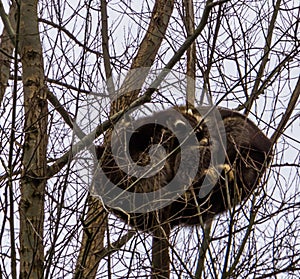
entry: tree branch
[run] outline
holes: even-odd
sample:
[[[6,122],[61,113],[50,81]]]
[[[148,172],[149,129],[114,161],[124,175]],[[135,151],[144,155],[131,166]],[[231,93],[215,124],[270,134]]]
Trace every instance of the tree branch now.
[[[249,113],[252,106],[254,102],[257,98],[259,96],[258,92],[258,88],[263,77],[264,71],[267,63],[269,59],[269,55],[271,48],[271,44],[276,20],[280,7],[281,0],[277,0],[275,7],[268,30],[264,51],[263,57],[259,68],[253,88],[250,96],[249,101],[245,110],[245,114],[247,115]]]
[[[195,105],[195,84],[196,80],[195,76],[196,72],[196,46],[195,42],[193,42],[187,51],[187,68],[186,73],[187,77],[186,96],[186,102],[188,108],[189,106],[190,105]],[[194,17],[193,0],[183,0],[183,2],[185,13],[185,25],[187,33],[187,37],[191,36],[194,32],[195,30],[194,21]]]
[[[109,245],[109,247],[104,248],[99,251],[97,251],[95,255],[97,256],[99,260],[100,260],[112,253],[117,251],[123,247],[135,234],[136,236],[136,231],[132,230],[129,231],[119,239]]]
[[[2,1],[0,1],[0,16],[2,20],[6,31],[10,39],[14,42],[16,38],[15,29],[14,31],[13,24],[11,22],[9,17],[5,12]]]
[[[41,18],[39,18],[38,21],[54,27],[58,29],[58,30],[63,32],[72,40],[78,45],[84,49],[85,50],[90,52],[91,53],[95,54],[96,56],[100,56],[103,54],[98,51],[96,51],[88,47],[77,39],[70,31],[66,29],[62,26],[51,21]]]
[[[108,89],[108,91],[110,95],[114,94],[115,90],[112,78],[112,72],[110,59],[109,46],[108,26],[107,5],[107,1],[105,0],[101,0],[101,20],[102,26],[101,30],[102,40],[102,47],[103,53],[104,65]]]
[[[16,12],[16,5],[14,4],[11,5],[8,17],[7,22],[4,21],[8,16],[5,14],[2,2],[0,2],[0,7],[1,17],[3,21],[5,27],[1,36],[1,40],[0,49],[1,49],[0,56],[0,106],[4,96],[8,83],[10,71],[10,65],[12,57],[15,42],[16,38],[14,29],[16,24],[14,19]]]
[[[282,118],[279,124],[271,138],[273,145],[284,132],[285,127],[298,101],[300,93],[300,77],[299,77],[295,88],[293,92],[289,102],[286,110],[282,117]]]
[[[206,223],[208,224],[203,225],[203,237],[199,253],[199,257],[197,266],[195,274],[195,278],[197,279],[201,279],[202,275],[205,265],[205,256],[207,251],[209,247],[210,241],[211,241],[210,234],[212,223],[212,221],[210,221]]]

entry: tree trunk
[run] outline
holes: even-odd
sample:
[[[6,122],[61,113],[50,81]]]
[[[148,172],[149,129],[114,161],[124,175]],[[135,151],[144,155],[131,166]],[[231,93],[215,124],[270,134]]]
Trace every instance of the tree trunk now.
[[[99,198],[92,196],[88,196],[88,211],[85,217],[84,223],[84,227],[82,239],[81,246],[77,262],[76,270],[73,279],[81,279],[96,278],[97,271],[101,258],[97,256],[97,252],[103,248],[103,241],[106,228],[107,220],[107,213],[106,215],[101,202]]]
[[[44,212],[44,200],[46,180],[46,155],[48,138],[47,135],[47,118],[48,114],[47,97],[44,81],[44,75],[41,44],[39,36],[37,13],[37,0],[22,0],[20,11],[20,52],[23,73],[22,77],[24,94],[24,109],[25,115],[24,132],[25,134],[22,165],[23,165],[21,184],[21,199],[19,208],[20,212],[20,278],[43,278],[44,253],[43,238]]]

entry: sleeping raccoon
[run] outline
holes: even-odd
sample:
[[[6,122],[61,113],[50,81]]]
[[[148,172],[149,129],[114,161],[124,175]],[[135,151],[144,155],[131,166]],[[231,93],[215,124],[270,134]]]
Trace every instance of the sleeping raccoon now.
[[[235,111],[223,108],[211,108],[187,109],[183,106],[155,113],[151,116],[124,123],[115,134],[114,141],[110,136],[108,144],[96,147],[97,156],[102,173],[111,184],[137,197],[139,204],[145,206],[148,210],[125,210],[120,206],[112,206],[111,210],[130,225],[141,230],[151,232],[158,226],[167,223],[172,227],[179,225],[196,225],[206,221],[247,199],[252,191],[258,186],[260,178],[271,159],[271,142],[254,123],[243,115]],[[152,194],[151,198],[159,202],[151,206],[151,201],[139,194]],[[97,186],[100,190],[106,182],[97,178]]]

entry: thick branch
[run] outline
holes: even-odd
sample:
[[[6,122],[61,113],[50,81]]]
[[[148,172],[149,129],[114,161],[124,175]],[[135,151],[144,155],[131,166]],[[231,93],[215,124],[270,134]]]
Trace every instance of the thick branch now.
[[[200,248],[198,262],[195,274],[195,278],[200,279],[201,279],[202,275],[205,265],[204,266],[205,262],[206,253],[209,247],[210,241],[211,241],[210,234],[212,223],[212,221],[210,221],[204,226],[203,224],[203,237],[202,242]]]
[[[1,0],[0,2],[0,16],[4,25],[6,31],[8,35],[11,40],[11,41],[15,41],[16,36],[14,28],[12,23],[11,22],[11,18],[6,14]]]
[[[103,241],[104,235],[106,228],[107,219],[107,215],[105,211],[99,198],[90,195],[87,200],[88,204],[88,211],[84,217],[84,227],[81,245],[77,262],[76,268],[73,279],[91,279],[96,277],[97,270],[101,259],[102,258],[97,255],[97,251],[103,247]]]
[[[119,239],[112,243],[107,247],[102,249],[101,250],[96,252],[96,254],[99,260],[100,260],[114,252],[118,251],[120,249],[135,235],[136,235],[136,231],[131,230],[129,231]]]
[[[85,229],[83,233],[76,269],[74,276],[74,279],[85,278],[95,278],[101,258],[96,256],[96,250],[103,247],[103,241],[107,223],[107,214],[105,214],[101,201],[96,197],[89,195],[88,198],[88,211],[85,217],[85,222],[89,224]],[[112,79],[112,73],[110,61],[108,38],[107,9],[107,4],[106,0],[101,0],[101,18],[102,26],[101,30],[102,40],[102,45],[105,71],[108,89],[111,96],[115,91]]]

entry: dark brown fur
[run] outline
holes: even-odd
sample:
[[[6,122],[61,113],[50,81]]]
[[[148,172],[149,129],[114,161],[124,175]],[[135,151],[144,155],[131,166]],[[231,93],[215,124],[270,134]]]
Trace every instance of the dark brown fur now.
[[[133,226],[144,231],[153,231],[156,226],[168,223],[172,227],[179,225],[196,225],[201,223],[200,219],[204,222],[225,211],[230,207],[244,201],[259,183],[259,178],[266,169],[271,157],[271,142],[254,123],[238,112],[218,107],[226,133],[226,159],[223,164],[216,166],[222,172],[216,184],[207,196],[200,198],[199,193],[205,176],[213,178],[216,174],[215,168],[210,168],[211,150],[215,149],[218,153],[222,148],[220,143],[213,142],[209,135],[207,121],[215,121],[208,115],[203,122],[203,118],[196,109],[186,111],[184,107],[176,108],[190,124],[194,128],[198,143],[190,148],[188,159],[183,162],[188,171],[190,162],[194,162],[193,157],[198,151],[199,157],[199,168],[195,177],[184,194],[178,195],[178,199],[161,209],[146,213],[134,213],[129,214],[120,210],[112,209],[121,219]],[[111,153],[111,149],[108,144],[106,149],[102,146],[97,147],[97,155],[104,172],[113,184],[132,192],[151,192],[167,185],[175,176],[181,159],[179,142],[168,127],[176,130],[180,126],[180,131],[184,131],[184,123],[179,119],[175,119],[172,113],[169,110],[157,113],[150,117],[137,120],[133,126],[124,124],[128,129],[140,126],[133,134],[129,142],[129,149],[132,160],[137,162],[139,166],[146,166],[149,162],[149,149],[154,144],[160,144],[165,148],[165,153],[169,155],[166,159],[165,163],[158,173],[150,177],[138,180],[133,176],[129,176],[118,167]],[[164,119],[166,127],[156,124],[156,119]],[[141,126],[147,120],[152,123]],[[186,177],[182,177],[182,181],[186,181]],[[180,177],[177,182],[182,182]],[[121,141],[126,139],[120,137]],[[161,156],[166,155],[162,152]]]

